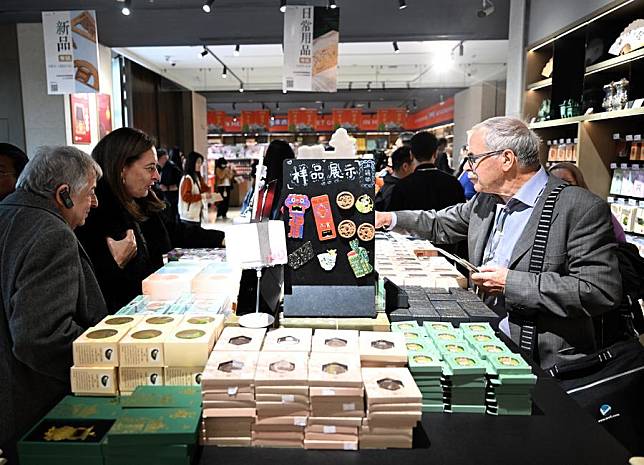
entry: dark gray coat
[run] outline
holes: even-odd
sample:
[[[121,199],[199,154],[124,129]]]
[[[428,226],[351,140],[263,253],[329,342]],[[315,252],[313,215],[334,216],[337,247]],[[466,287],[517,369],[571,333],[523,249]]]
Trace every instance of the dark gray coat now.
[[[562,182],[558,179],[551,177],[512,253],[504,296],[498,302],[506,302],[495,309],[522,316],[536,314],[539,337],[539,353],[541,367],[548,367],[558,362],[580,357],[597,350],[592,318],[615,309],[621,301],[621,277],[615,252],[616,244],[607,203],[587,190],[570,186],[563,189],[556,203],[546,249],[543,272],[538,275],[528,272],[532,247],[539,219],[545,200],[552,189]],[[438,244],[456,242],[467,238],[472,264],[481,265],[484,250],[493,226],[497,204],[503,201],[496,195],[478,194],[468,202],[439,211],[398,211],[396,227],[411,230]],[[510,322],[512,340],[518,342],[520,328]]]
[[[100,321],[107,313],[105,303],[92,269],[91,263],[72,231],[51,200],[20,190],[0,202],[0,447],[11,450],[17,439],[70,390],[70,368],[72,364],[72,343],[84,330]]]

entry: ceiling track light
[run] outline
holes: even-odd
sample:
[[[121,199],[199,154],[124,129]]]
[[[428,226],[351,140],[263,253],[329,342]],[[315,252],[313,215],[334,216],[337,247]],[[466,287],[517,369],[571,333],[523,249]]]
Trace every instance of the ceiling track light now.
[[[458,46],[459,54],[460,57],[464,56],[464,41],[461,41]]]
[[[275,105],[275,109],[278,110],[279,110],[279,102],[276,102]]]
[[[232,102],[232,109],[235,110],[236,110],[236,102]]]
[[[203,49],[200,53],[200,55],[199,53],[200,58],[205,58],[207,54],[208,56],[208,52],[204,47]]]
[[[329,0],[328,3],[328,7],[332,9],[336,9],[337,8],[336,1],[334,0]]]
[[[398,54],[400,51],[397,40],[392,42],[394,53]]]
[[[351,80],[348,84],[348,90],[352,90],[352,82]]]
[[[240,54],[240,44],[236,44],[235,47],[233,54],[235,56],[239,56]]]
[[[371,82],[370,80],[367,84],[366,88],[368,92],[371,92]]]
[[[371,109],[371,101],[368,101],[367,104],[367,108],[370,109]]]
[[[280,0],[280,12],[285,13],[286,11],[286,0]]]
[[[131,13],[131,0],[125,0],[121,9],[121,13],[125,16],[129,16]]]
[[[488,17],[488,16],[492,15],[495,11],[495,7],[491,0],[482,0],[482,7],[477,12],[477,17],[482,18]]]
[[[214,0],[205,0],[202,6],[202,10],[206,13],[211,13],[212,9],[212,5],[214,2]]]
[[[382,85],[382,90],[386,90],[386,84],[383,80]]]
[[[222,78],[226,79],[227,77],[227,68],[225,65],[223,68],[222,74]]]
[[[399,10],[405,9],[407,6],[406,1],[404,0],[399,0]]]
[[[243,82],[240,82],[239,91],[241,93],[245,92],[244,91],[244,87]]]

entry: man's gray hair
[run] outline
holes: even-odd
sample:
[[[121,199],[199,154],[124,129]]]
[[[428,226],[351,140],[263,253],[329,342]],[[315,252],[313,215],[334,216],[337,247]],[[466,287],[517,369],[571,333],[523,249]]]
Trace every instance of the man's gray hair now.
[[[492,117],[474,126],[472,130],[485,130],[485,143],[490,151],[509,149],[513,151],[517,157],[520,165],[525,168],[538,168],[540,165],[539,155],[540,139],[524,122],[516,118],[506,117]]]
[[[79,192],[87,186],[89,176],[95,173],[97,181],[102,175],[102,171],[99,165],[94,161],[90,155],[74,147],[68,146],[43,146],[38,148],[35,154],[29,161],[17,181],[16,187],[40,195],[48,197],[52,195],[60,185],[65,184],[70,185],[70,193]]]

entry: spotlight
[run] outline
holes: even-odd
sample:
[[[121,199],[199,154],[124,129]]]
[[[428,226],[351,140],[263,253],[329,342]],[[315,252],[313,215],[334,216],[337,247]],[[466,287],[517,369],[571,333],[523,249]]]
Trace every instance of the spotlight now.
[[[323,102],[321,102],[321,109],[324,110],[325,108],[325,103]]]
[[[282,90],[283,94],[286,94],[287,93],[287,89],[285,88]]]
[[[348,84],[348,90],[352,90],[352,82],[351,80]]]
[[[244,91],[244,86],[242,82],[240,82],[239,91],[241,93],[245,92]]]
[[[328,7],[332,9],[333,9],[337,8],[336,1],[334,0],[329,0],[328,3]]]
[[[415,99],[412,101],[412,105],[413,109],[416,109],[417,107],[417,103]]]
[[[279,110],[279,102],[276,102],[275,105],[275,109],[278,110]]]
[[[200,53],[200,58],[205,58],[208,53],[208,51],[204,48]]]
[[[370,80],[367,84],[366,88],[368,92],[371,92],[371,82]]]
[[[121,13],[126,16],[128,16],[131,14],[131,10],[130,8],[131,4],[131,0],[125,0],[123,5],[121,9]]]
[[[235,56],[239,56],[240,54],[240,44],[237,44],[235,47],[233,54]]]
[[[285,13],[286,11],[286,0],[280,0],[280,12]]]
[[[236,124],[237,120],[237,118],[236,115],[233,119],[233,123],[234,121]]]
[[[464,44],[462,40],[459,44],[458,48],[459,52],[459,56],[462,57],[464,54]]]
[[[235,110],[236,110],[236,102],[233,102],[232,105],[232,109]]]
[[[411,88],[411,86],[410,82],[407,82],[406,84],[406,88],[409,89]]]
[[[396,54],[400,52],[399,47],[397,41],[393,41],[393,45],[394,53],[396,53]]]
[[[383,80],[382,85],[382,90],[386,90],[386,84]]]
[[[477,11],[477,17],[482,18],[489,16],[495,12],[495,7],[491,0],[483,0],[482,3],[482,8]]]
[[[176,62],[172,62],[171,65],[172,67],[176,67]]]
[[[223,68],[222,74],[222,78],[226,79],[227,77],[227,68],[225,65]]]
[[[202,6],[202,10],[206,13],[210,13],[212,9],[213,8],[211,8],[214,1],[215,0],[205,0]]]
[[[370,109],[371,109],[371,101],[368,101],[367,104],[367,108]]]
[[[406,1],[404,0],[399,0],[399,9],[401,10],[406,8],[407,6]]]
[[[270,120],[273,121],[275,120],[275,117],[272,115],[271,114]]]

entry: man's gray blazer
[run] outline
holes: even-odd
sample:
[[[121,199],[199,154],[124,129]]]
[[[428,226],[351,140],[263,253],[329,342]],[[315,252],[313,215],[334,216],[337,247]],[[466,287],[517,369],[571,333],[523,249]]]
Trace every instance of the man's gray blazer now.
[[[511,315],[536,317],[538,333],[540,365],[547,368],[558,362],[579,357],[597,351],[592,318],[615,309],[621,300],[621,278],[614,249],[616,245],[607,203],[585,189],[569,186],[563,189],[556,202],[544,260],[543,272],[536,274],[528,272],[532,246],[543,205],[550,191],[562,182],[558,178],[551,177],[512,253],[505,290],[504,298],[499,298],[495,310],[506,311]],[[470,261],[477,265],[481,264],[484,250],[494,222],[497,204],[503,202],[500,197],[490,194],[478,194],[468,202],[439,211],[398,211],[396,228],[409,230],[438,244],[468,240]],[[519,342],[519,326],[510,323],[512,341]]]

